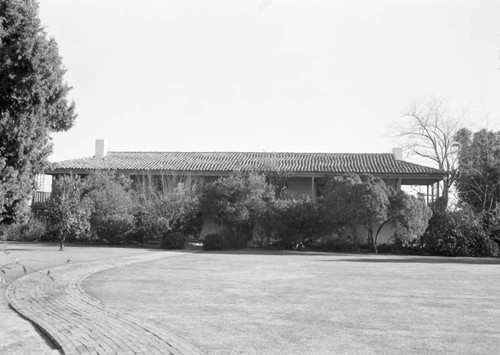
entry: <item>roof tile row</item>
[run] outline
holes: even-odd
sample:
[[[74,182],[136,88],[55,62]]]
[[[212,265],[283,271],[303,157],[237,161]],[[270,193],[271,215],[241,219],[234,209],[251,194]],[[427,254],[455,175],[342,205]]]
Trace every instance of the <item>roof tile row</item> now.
[[[443,175],[443,171],[436,169],[395,159],[394,154],[377,154],[331,153],[285,153],[255,152],[110,152],[102,158],[91,157],[64,161],[53,164],[52,172],[63,172],[69,170],[85,170],[148,171],[210,172],[251,171],[278,171],[300,173],[359,173],[382,174],[412,174]]]

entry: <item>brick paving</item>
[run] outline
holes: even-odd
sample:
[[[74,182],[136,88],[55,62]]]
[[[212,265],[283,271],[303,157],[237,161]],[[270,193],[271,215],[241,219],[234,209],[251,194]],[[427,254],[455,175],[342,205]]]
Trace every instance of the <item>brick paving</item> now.
[[[7,297],[10,304],[17,312],[37,325],[66,354],[202,354],[199,350],[172,334],[151,324],[118,311],[83,292],[80,285],[82,280],[94,273],[117,267],[154,260],[167,256],[166,251],[120,258],[65,265],[50,270],[50,276],[44,271],[29,274],[13,282],[7,290]]]

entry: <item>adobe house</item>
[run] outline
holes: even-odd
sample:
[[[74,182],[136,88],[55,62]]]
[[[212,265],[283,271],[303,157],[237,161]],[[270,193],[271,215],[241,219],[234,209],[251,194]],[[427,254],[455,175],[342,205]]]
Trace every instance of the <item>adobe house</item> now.
[[[402,159],[402,149],[396,147],[392,153],[368,153],[364,154],[344,153],[238,152],[107,152],[105,140],[96,140],[95,156],[58,162],[53,164],[52,170],[45,172],[55,178],[60,175],[75,174],[84,176],[96,171],[111,171],[129,176],[132,178],[146,174],[151,175],[173,174],[198,176],[207,182],[230,174],[235,171],[252,172],[279,172],[287,175],[287,190],[297,196],[310,196],[313,200],[320,196],[328,176],[341,175],[346,173],[371,174],[380,178],[388,185],[398,190],[404,185],[415,185],[426,186],[427,193],[424,197],[429,204],[439,196],[439,182],[444,179],[444,171],[408,162]],[[206,220],[202,233],[204,235],[213,231],[214,225]],[[392,233],[388,230],[379,237],[381,243]]]

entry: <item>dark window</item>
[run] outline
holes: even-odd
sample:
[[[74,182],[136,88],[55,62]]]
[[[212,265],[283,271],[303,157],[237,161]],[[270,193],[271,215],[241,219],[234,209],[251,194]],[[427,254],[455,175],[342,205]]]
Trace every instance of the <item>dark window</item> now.
[[[316,197],[320,197],[324,196],[325,183],[319,183],[317,184],[316,185]]]

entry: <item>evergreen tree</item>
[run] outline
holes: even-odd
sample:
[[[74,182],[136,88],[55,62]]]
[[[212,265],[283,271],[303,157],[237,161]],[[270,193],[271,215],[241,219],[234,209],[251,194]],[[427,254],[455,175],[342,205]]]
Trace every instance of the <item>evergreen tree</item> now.
[[[55,40],[47,36],[38,17],[38,2],[34,0],[0,0],[0,191],[4,191],[1,210],[0,221],[8,223],[24,220],[29,212],[29,200],[35,185],[35,175],[43,172],[47,164],[47,158],[51,151],[50,133],[68,130],[72,125],[75,118],[74,103],[68,103],[67,96],[70,88],[63,80],[64,70]]]
[[[466,129],[462,129],[455,135],[455,140],[459,148],[459,162],[456,186],[460,201],[468,204],[478,213],[484,212],[489,213],[496,211],[500,208],[500,132],[489,131],[484,129],[473,133]]]

